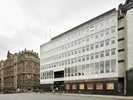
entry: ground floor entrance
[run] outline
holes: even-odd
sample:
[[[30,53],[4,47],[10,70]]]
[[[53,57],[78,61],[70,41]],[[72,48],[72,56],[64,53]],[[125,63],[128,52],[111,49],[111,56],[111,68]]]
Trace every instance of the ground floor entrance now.
[[[54,82],[54,90],[58,92],[63,92],[64,90],[64,81],[56,81],[58,82]]]
[[[130,70],[126,72],[126,88],[127,86],[126,92],[128,93],[125,93],[129,96],[133,96],[133,70]]]

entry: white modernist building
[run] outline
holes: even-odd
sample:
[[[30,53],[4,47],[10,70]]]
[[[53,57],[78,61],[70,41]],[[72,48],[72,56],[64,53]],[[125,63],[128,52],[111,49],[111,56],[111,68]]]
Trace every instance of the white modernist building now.
[[[131,2],[127,0],[125,5],[120,5],[118,10],[113,9],[82,24],[64,33],[53,38],[48,42],[40,46],[40,82],[41,86],[45,91],[49,91],[55,89],[59,91],[73,92],[74,93],[80,92],[84,93],[105,94],[122,94],[126,88],[126,70],[130,69],[133,64],[131,59],[133,54],[132,55],[133,50],[132,41],[132,32],[133,14],[133,9],[127,9],[127,5]]]

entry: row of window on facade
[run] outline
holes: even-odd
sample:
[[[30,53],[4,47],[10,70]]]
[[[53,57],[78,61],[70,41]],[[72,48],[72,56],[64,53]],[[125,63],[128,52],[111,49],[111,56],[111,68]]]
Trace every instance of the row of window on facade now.
[[[110,60],[102,61],[98,62],[89,64],[85,64],[71,67],[65,68],[64,75],[66,77],[80,76],[89,75],[100,74],[107,73],[111,73],[116,71],[116,59],[114,59]],[[45,71],[47,72],[42,72],[41,75],[41,79],[49,79],[53,78],[53,71]]]
[[[80,76],[85,75],[98,74],[107,73],[111,73],[116,71],[116,60],[114,59],[112,60],[110,60],[98,62],[94,63],[81,65],[68,68],[65,68],[65,77]]]
[[[113,38],[105,40],[104,42],[104,40],[94,44],[87,45],[77,49],[67,52],[63,53],[59,55],[53,56],[45,59],[45,62],[55,61],[63,58],[71,56],[76,55],[80,53],[89,52],[87,51],[93,50],[104,47],[104,46],[108,46],[114,44],[115,44],[116,40],[116,39],[114,36]]]
[[[55,67],[62,66],[66,65],[73,64],[86,61],[98,59],[100,58],[112,56],[116,54],[116,48],[111,48],[113,49],[107,49],[107,50],[94,53],[89,54],[82,56],[74,58],[59,62],[46,65],[43,67],[42,65],[41,69],[46,69]]]
[[[115,84],[113,82],[109,82],[105,84],[101,82],[95,84],[93,83],[82,84],[84,83],[77,84],[73,84],[69,85],[71,84],[67,84],[66,83],[65,88],[66,91],[70,91],[83,90],[92,90],[92,91],[96,89],[96,90],[100,90],[101,91],[105,89],[108,90],[114,90],[115,88]]]
[[[43,79],[52,79],[53,77],[53,73],[55,72],[51,71],[44,71],[46,72],[42,72],[40,78]]]
[[[60,40],[59,40],[55,43],[56,42],[52,43],[51,43],[50,47],[48,47],[48,48],[60,45],[62,43],[66,41],[70,41],[75,38],[78,38],[84,35],[85,34],[89,34],[87,33],[91,34],[90,33],[97,30],[97,29],[101,29],[104,25],[104,27],[111,23],[112,25],[115,21],[116,17],[114,16],[115,15],[111,16],[102,20],[97,21],[93,24],[90,25],[86,24],[82,26],[81,27],[81,28],[75,30],[70,32],[71,33],[67,33],[70,34],[63,37],[62,36]],[[109,28],[113,31],[115,27],[114,27]],[[110,29],[107,29],[107,33],[108,31]]]
[[[49,50],[46,52],[45,53],[45,54],[49,53],[50,54],[56,53],[56,52],[68,49],[72,47],[86,43],[91,41],[92,40],[97,39],[106,35],[112,34],[115,33],[116,29],[116,26],[113,26],[113,27],[103,30],[94,34],[89,35],[84,37],[84,38],[79,39],[70,43],[68,43],[64,45],[51,50]]]

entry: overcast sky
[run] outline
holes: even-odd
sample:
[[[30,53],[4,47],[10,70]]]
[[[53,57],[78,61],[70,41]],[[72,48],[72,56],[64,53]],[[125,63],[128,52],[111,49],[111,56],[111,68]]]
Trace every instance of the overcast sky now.
[[[118,8],[118,5],[125,2],[125,0],[0,0],[0,60],[2,59],[6,59],[8,49],[9,51],[13,53],[21,51],[25,49],[26,48],[30,50],[34,49],[34,51],[39,53],[40,49],[40,45],[50,40],[50,38],[62,33],[84,22],[101,14],[113,8]]]

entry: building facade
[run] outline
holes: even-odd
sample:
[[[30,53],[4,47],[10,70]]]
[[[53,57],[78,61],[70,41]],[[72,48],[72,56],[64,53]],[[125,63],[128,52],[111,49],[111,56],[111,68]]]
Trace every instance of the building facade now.
[[[50,91],[54,89],[59,91],[63,91],[73,93],[78,93],[101,94],[109,94],[113,95],[116,94],[120,95],[124,94],[126,87],[126,70],[130,69],[132,63],[131,58],[133,57],[131,53],[132,51],[132,42],[131,40],[132,36],[131,32],[132,28],[133,17],[133,13],[132,9],[127,9],[129,4],[132,5],[132,1],[130,2],[127,0],[124,5],[120,5],[118,10],[113,9],[82,24],[64,33],[53,38],[48,42],[40,46],[40,77],[41,87],[46,91]]]
[[[3,67],[4,61],[0,61],[0,92],[4,91],[3,90]]]
[[[8,51],[7,58],[5,61],[1,62],[1,66],[0,70],[1,74],[1,90],[4,92],[19,92],[36,91],[34,90],[39,89],[39,78],[40,78],[39,74],[40,70],[39,71],[40,67],[40,61],[37,53],[25,49],[24,51],[18,53],[12,54]]]

